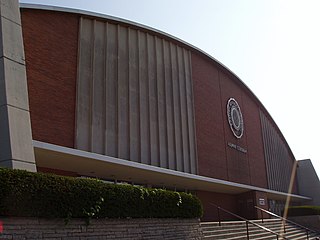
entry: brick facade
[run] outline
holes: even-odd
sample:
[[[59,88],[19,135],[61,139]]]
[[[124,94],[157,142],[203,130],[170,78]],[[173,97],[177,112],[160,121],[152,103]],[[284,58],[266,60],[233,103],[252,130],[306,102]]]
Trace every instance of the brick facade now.
[[[261,105],[252,93],[233,75],[211,59],[191,49],[191,60],[194,101],[198,174],[204,176],[261,187],[268,188],[266,169],[259,111],[261,110]],[[75,148],[75,119],[78,40],[79,18],[77,14],[29,9],[23,9],[21,13],[22,19],[24,43],[26,55],[28,86],[33,139],[68,147]],[[244,119],[244,133],[241,139],[234,138],[228,124],[226,110],[226,103],[230,97],[235,98],[240,105]],[[236,144],[247,150],[246,154],[229,147],[228,143]]]
[[[198,166],[200,175],[241,183],[267,188],[267,183],[265,161],[264,157],[259,112],[259,106],[241,84],[238,84],[236,79],[206,57],[193,53],[192,56],[192,70],[194,85],[195,111],[196,132],[197,136]],[[244,134],[239,140],[234,136],[230,129],[227,118],[226,108],[227,100],[232,97],[236,99],[240,106],[244,120]],[[246,154],[229,147],[227,143],[232,143],[238,145],[247,150]]]
[[[202,205],[203,203],[204,214],[201,220],[204,221],[218,221],[218,215],[217,208],[210,203],[212,203],[225,209],[234,213],[238,213],[237,196],[237,195],[226,194],[222,193],[217,193],[205,191],[196,191],[196,196],[201,199]],[[234,221],[234,217],[221,212],[221,216],[220,214],[221,219],[233,219]]]
[[[78,16],[74,14],[48,11],[23,9],[21,13],[22,26],[26,60],[30,110],[33,139],[41,141],[68,147],[74,147],[75,102],[76,96],[77,53],[78,43]]]
[[[199,51],[161,34],[140,28],[138,40],[147,32],[146,39],[147,46],[155,52],[157,46],[170,52],[174,42],[180,45],[175,51],[182,53],[181,47],[186,48],[189,57],[176,62],[190,62],[191,69],[190,73],[192,83],[194,111],[195,137],[197,155],[196,160],[197,170],[189,171],[199,175],[268,189],[266,162],[260,115],[262,111],[270,119],[271,125],[281,134],[281,140],[287,149],[291,152],[279,130],[263,106],[250,90],[234,75],[218,63]],[[75,148],[75,133],[76,107],[77,76],[79,69],[78,63],[79,29],[79,19],[81,15],[70,13],[32,9],[22,9],[21,13],[27,69],[27,75],[30,109],[33,139],[66,147]],[[137,129],[131,127],[121,128],[120,113],[113,114],[110,118],[115,129],[122,129],[125,141],[132,140],[132,144],[127,146],[120,144],[126,151],[136,149],[136,156],[130,159],[138,162],[142,159],[141,150],[146,140],[153,140],[151,146],[162,139],[161,130],[166,130],[173,142],[183,142],[187,147],[189,143],[179,131],[175,136],[171,136],[173,127],[180,129],[179,125],[170,122],[171,118],[184,124],[183,111],[172,111],[176,115],[169,116],[167,122],[163,121],[164,117],[154,117],[155,121],[161,122],[161,129],[156,125],[141,125],[146,134],[144,138],[137,126],[138,121],[134,125]],[[200,191],[196,193],[203,202],[205,211],[204,219],[208,218],[213,210],[209,203],[213,198],[215,203],[229,210],[237,212],[239,207],[239,202],[236,195]],[[240,106],[244,120],[244,134],[240,139],[236,138],[230,129],[227,118],[226,105],[229,98],[235,98]],[[176,154],[181,147],[176,148],[174,144],[169,141],[161,146],[168,147],[170,153],[165,154],[165,149],[161,149],[163,156],[160,160],[164,162],[160,167],[182,171],[182,163],[186,165],[181,156]],[[186,73],[174,74],[178,66],[165,66],[160,72],[159,63],[154,71],[143,73],[147,80],[155,72],[160,74],[156,79],[162,79],[161,74],[173,76],[172,81],[182,76]],[[131,118],[135,119],[140,111],[146,116],[151,117],[148,111],[156,108],[149,108],[149,96],[156,95],[145,86],[144,90],[147,97],[145,108],[137,108],[131,112]],[[127,58],[129,54],[119,59],[117,54],[122,52],[121,46],[126,50],[127,43],[121,42],[119,50],[111,45],[107,49],[115,51],[109,57],[122,60],[113,65],[120,66],[130,66],[122,59]],[[55,169],[37,167],[40,172],[51,172],[62,175],[77,176],[78,173]],[[113,26],[114,30],[119,27],[114,33],[119,35],[114,35],[116,39],[130,24],[126,23],[116,22],[117,26]],[[96,132],[100,138],[92,138],[92,124],[86,124],[90,132],[88,139],[100,141],[105,131],[100,129]],[[174,57],[169,57],[159,50],[159,62],[173,62]],[[107,146],[119,140],[122,135],[117,133],[111,133],[112,137]],[[132,107],[129,100],[121,95],[115,102],[125,103]],[[228,142],[241,147],[248,152],[243,153],[229,146]],[[169,157],[182,160],[170,168]],[[147,56],[143,61],[139,60],[137,65],[141,68],[140,63],[151,64]],[[96,152],[125,159],[124,155],[113,155],[108,152]],[[128,114],[126,109],[123,119],[126,123],[130,123]],[[146,150],[145,164],[150,158],[149,150]],[[155,156],[160,153],[160,148],[154,148]],[[110,31],[112,24],[108,23],[104,28]],[[138,137],[145,141],[139,144],[135,142]],[[179,151],[187,156],[190,148],[186,147],[186,152]],[[93,75],[87,79],[93,79],[95,70],[89,68]],[[135,135],[131,138],[127,137],[131,130]],[[129,75],[117,70],[114,74]],[[127,92],[132,98],[132,94],[126,87],[123,92]],[[88,57],[84,57],[91,65],[92,59]],[[117,69],[109,62],[110,70]],[[182,105],[178,97],[175,105]],[[115,104],[110,104],[108,111],[111,111]],[[147,43],[154,36],[154,43]],[[193,136],[189,132],[185,132],[185,136]],[[173,88],[168,91],[173,97]],[[298,188],[294,183],[294,193]],[[177,96],[183,87],[178,91],[176,85]],[[159,100],[163,97],[160,93]],[[155,134],[150,134],[151,129]],[[115,148],[114,152],[120,152]],[[89,44],[84,41],[83,45]],[[164,90],[158,92],[163,94]],[[133,45],[132,50],[136,51]],[[294,158],[292,154],[292,163]]]

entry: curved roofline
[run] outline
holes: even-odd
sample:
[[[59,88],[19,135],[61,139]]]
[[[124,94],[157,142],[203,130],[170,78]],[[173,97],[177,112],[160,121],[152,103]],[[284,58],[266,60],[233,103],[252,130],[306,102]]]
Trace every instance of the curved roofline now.
[[[73,13],[83,15],[92,16],[115,21],[120,22],[151,31],[169,38],[174,40],[202,54],[212,60],[228,72],[238,80],[240,84],[242,84],[249,92],[258,102],[261,106],[263,110],[267,113],[288,147],[290,152],[294,158],[296,160],[294,155],[286,139],[278,126],[266,108],[260,100],[248,86],[232,71],[229,68],[212,56],[199,48],[185,41],[170,34],[154,28],[135,22],[121,18],[99,13],[78,9],[69,8],[65,7],[52,6],[48,5],[36,4],[20,3],[20,8],[45,10],[62,12]]]

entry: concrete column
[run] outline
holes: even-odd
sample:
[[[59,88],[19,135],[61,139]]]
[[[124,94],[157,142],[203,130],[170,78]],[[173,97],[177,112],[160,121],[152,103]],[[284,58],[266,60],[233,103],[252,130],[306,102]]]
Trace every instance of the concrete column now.
[[[23,169],[31,171],[36,171],[35,158],[32,143],[32,137],[28,98],[27,82],[24,51],[23,44],[19,4],[18,0],[0,0],[0,166],[15,169]]]

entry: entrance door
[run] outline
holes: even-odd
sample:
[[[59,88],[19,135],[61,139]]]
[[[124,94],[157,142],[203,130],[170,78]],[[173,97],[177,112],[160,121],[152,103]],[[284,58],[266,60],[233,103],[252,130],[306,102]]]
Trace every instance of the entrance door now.
[[[254,207],[255,201],[254,193],[252,192],[249,192],[245,193],[238,195],[238,214],[242,217],[246,218],[247,219],[255,219],[257,218],[256,211]]]

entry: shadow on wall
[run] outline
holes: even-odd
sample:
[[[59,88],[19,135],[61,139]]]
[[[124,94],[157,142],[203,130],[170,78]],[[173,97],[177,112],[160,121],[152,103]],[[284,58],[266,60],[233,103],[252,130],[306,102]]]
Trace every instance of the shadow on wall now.
[[[309,204],[320,206],[320,182],[316,172],[310,159],[306,159],[304,160],[299,160],[298,163],[297,174],[298,182],[298,186],[300,195],[307,196],[312,198],[312,200]]]

